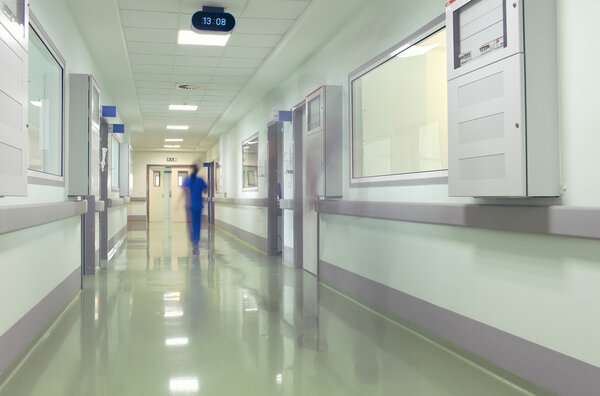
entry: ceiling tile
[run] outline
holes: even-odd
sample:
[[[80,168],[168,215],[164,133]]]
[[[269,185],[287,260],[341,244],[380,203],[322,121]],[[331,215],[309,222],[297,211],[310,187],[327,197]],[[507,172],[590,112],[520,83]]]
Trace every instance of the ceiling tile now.
[[[236,23],[235,32],[242,34],[274,34],[282,35],[286,33],[294,22],[292,19],[273,19],[251,18],[240,18]]]
[[[133,73],[140,73],[163,74],[170,74],[172,70],[172,66],[164,65],[152,65],[140,64],[132,63],[131,65]]]
[[[204,57],[204,56],[211,57],[217,57],[221,56],[223,52],[226,47],[216,46],[208,46],[186,45],[176,45],[176,55]]]
[[[126,27],[134,27],[156,29],[158,28],[171,29],[178,23],[178,13],[166,12],[137,11],[121,10],[121,15],[122,25]]]
[[[121,9],[133,10],[152,11],[178,12],[179,6],[173,6],[173,3],[168,1],[162,0],[118,0],[119,5]]]
[[[247,6],[240,16],[244,18],[271,18],[296,19],[301,14],[308,4],[308,1],[288,0],[274,0],[268,1],[262,0],[256,0],[252,1],[249,1]]]
[[[228,46],[245,47],[264,47],[273,48],[281,39],[284,35],[272,34],[242,34],[234,31],[231,36],[228,42]]]
[[[214,75],[219,76],[250,76],[254,73],[256,69],[254,68],[236,68],[231,67],[227,68],[216,68],[214,74]]]
[[[222,54],[224,57],[233,58],[252,58],[263,59],[272,51],[272,47],[240,47],[226,46]]]
[[[175,43],[177,40],[177,31],[174,29],[152,29],[142,28],[124,27],[123,29],[125,37],[128,42],[139,42],[162,43]]]
[[[133,64],[159,65],[173,65],[173,56],[169,55],[158,55],[136,54],[131,53],[130,56],[130,62]]]
[[[219,60],[218,65],[220,67],[228,68],[229,67],[245,68],[252,69],[256,69],[263,61],[263,59],[249,58],[226,58],[224,57]]]
[[[177,49],[177,45],[173,43],[151,43],[133,42],[129,42],[127,45],[129,54],[146,54],[169,55],[174,55]]]
[[[198,57],[180,56],[176,56],[174,62],[175,65],[180,66],[184,66],[207,67],[212,67],[216,66],[219,61],[219,57]]]

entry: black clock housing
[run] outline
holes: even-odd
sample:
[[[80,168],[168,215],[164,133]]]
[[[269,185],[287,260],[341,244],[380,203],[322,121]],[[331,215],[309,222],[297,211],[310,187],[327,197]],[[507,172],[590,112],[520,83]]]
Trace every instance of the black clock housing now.
[[[192,27],[195,31],[224,32],[229,32],[234,29],[236,22],[234,16],[228,13],[223,12],[203,11],[199,11],[193,14],[191,23]]]

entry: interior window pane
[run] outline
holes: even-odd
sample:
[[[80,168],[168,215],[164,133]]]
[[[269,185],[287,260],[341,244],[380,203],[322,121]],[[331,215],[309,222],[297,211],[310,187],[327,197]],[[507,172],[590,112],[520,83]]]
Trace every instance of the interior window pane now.
[[[63,104],[62,100],[63,74],[63,69],[53,56],[34,30],[30,28],[29,65],[29,83],[28,87],[29,99],[29,126],[28,130],[30,151],[29,168],[35,170],[55,175],[62,176],[62,120]]]
[[[243,179],[243,189],[257,188],[258,159],[258,136],[256,136],[243,143],[242,148]]]
[[[120,145],[117,139],[113,135],[112,139],[111,156],[111,184],[113,189],[119,189],[119,175],[120,171],[119,167],[120,163]]]
[[[353,178],[391,175],[442,170],[447,169],[447,99],[446,76],[446,39],[444,28],[400,53],[352,82],[353,163]]]

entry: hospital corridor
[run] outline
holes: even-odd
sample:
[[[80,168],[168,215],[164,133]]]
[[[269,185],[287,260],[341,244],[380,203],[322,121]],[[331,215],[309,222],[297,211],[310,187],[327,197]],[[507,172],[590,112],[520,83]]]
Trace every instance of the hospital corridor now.
[[[317,396],[600,396],[600,195],[597,120],[600,54],[592,32],[600,5],[596,0],[0,0],[0,396]]]

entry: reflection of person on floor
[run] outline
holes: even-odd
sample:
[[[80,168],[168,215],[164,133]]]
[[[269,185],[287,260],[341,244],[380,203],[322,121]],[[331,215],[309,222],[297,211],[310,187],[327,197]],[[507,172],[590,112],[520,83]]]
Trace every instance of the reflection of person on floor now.
[[[208,188],[205,182],[198,174],[198,167],[195,163],[193,166],[192,174],[185,179],[183,183],[186,199],[186,208],[188,215],[188,221],[191,220],[191,224],[190,237],[194,247],[194,252],[197,253],[200,239],[201,217],[203,206],[203,192]]]

